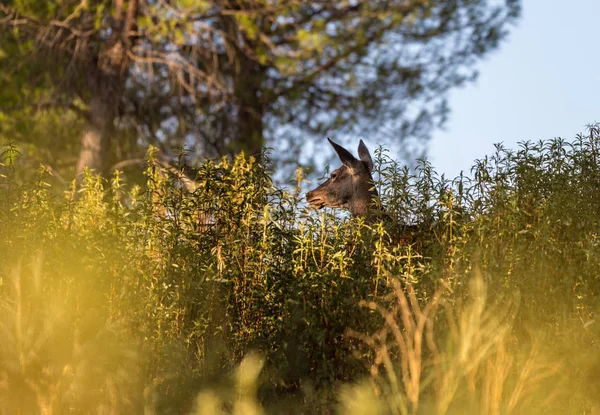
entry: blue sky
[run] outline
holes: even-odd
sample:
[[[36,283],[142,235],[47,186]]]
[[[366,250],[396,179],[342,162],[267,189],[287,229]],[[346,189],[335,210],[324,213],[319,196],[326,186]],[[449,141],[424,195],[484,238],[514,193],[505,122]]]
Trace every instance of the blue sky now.
[[[451,177],[458,175],[461,170],[468,172],[474,161],[494,152],[493,143],[503,142],[508,148],[516,148],[519,141],[546,139],[560,137],[570,140],[578,133],[585,132],[585,125],[600,120],[600,34],[598,30],[600,15],[600,0],[572,0],[563,2],[552,0],[523,0],[522,17],[498,50],[494,52],[478,65],[480,76],[476,82],[451,92],[449,102],[451,113],[443,131],[435,131],[428,147],[428,157],[437,171]]]

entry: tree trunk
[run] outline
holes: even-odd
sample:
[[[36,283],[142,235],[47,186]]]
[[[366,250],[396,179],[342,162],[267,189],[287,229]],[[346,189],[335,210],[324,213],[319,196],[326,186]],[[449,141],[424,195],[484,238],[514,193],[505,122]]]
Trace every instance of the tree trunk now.
[[[111,139],[114,132],[114,123],[119,113],[119,109],[129,71],[130,60],[127,53],[132,48],[132,35],[135,31],[137,17],[139,10],[139,0],[130,0],[127,4],[122,0],[116,0],[113,4],[113,16],[115,21],[112,34],[105,44],[101,47],[96,58],[90,60],[87,70],[87,84],[90,94],[89,116],[88,125],[82,137],[81,148],[76,170],[77,177],[81,180],[81,175],[86,167],[104,176],[108,174]]]
[[[254,155],[260,152],[265,142],[263,132],[263,121],[264,111],[260,103],[256,100],[250,100],[239,105],[238,109],[239,113],[238,118],[238,139],[237,145],[238,151],[243,151],[248,155]],[[250,102],[255,101],[254,104]]]
[[[121,89],[114,85],[115,80],[110,78],[106,79],[96,70],[92,70],[88,77],[89,88],[91,93],[89,117],[88,124],[81,140],[81,148],[76,171],[78,177],[80,177],[86,167],[103,176],[108,173],[108,161],[111,144],[111,137],[114,131],[114,123],[118,113],[118,107],[121,96],[117,90]],[[114,95],[109,92],[112,90]]]
[[[265,109],[260,95],[264,76],[264,68],[258,63],[240,54],[241,55],[240,70],[236,75],[235,84],[235,94],[237,102],[237,128],[236,141],[233,145],[235,152],[244,152],[248,155],[255,155],[260,152],[265,142],[264,137],[264,125],[263,121]]]

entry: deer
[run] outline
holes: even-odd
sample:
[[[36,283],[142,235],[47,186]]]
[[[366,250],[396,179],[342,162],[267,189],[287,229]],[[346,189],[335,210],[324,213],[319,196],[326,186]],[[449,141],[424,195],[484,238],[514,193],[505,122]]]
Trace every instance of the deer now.
[[[332,172],[329,178],[315,189],[306,193],[306,200],[311,207],[318,209],[325,207],[334,208],[344,208],[350,210],[353,217],[368,217],[377,211],[378,195],[373,183],[372,173],[374,165],[370,153],[363,141],[361,139],[358,148],[358,160],[347,150],[327,137],[327,139],[334,149],[341,162],[342,166]]]
[[[306,193],[306,199],[311,208],[320,209],[326,207],[337,209],[348,209],[354,218],[362,218],[367,222],[384,221],[389,229],[395,235],[393,239],[402,244],[415,242],[417,237],[421,234],[421,226],[398,223],[386,212],[381,205],[378,193],[374,185],[372,174],[374,165],[370,153],[363,141],[359,142],[358,151],[359,159],[355,158],[350,152],[327,137],[342,163],[341,167],[333,171],[328,179],[316,188]]]

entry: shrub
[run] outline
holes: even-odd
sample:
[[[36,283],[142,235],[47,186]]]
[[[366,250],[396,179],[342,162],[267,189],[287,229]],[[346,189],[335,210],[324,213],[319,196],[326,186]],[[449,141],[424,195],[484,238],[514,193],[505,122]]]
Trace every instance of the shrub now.
[[[210,401],[223,411],[248,405],[261,412],[251,395],[257,395],[267,412],[332,411],[341,395],[341,408],[359,410],[365,401],[384,412],[450,413],[467,409],[475,414],[576,408],[582,413],[598,404],[593,386],[598,364],[593,347],[598,337],[593,318],[598,307],[599,275],[597,129],[571,143],[560,140],[522,144],[517,152],[498,146],[494,155],[475,162],[472,177],[441,178],[425,160],[413,171],[401,167],[380,148],[376,154],[377,185],[388,218],[376,223],[336,216],[334,212],[307,212],[300,202],[301,174],[292,193],[272,185],[266,157],[208,161],[199,167],[192,192],[180,182],[176,169],[164,171],[149,152],[145,186],[129,186],[117,172],[108,182],[88,173],[80,186],[60,192],[43,168],[34,180],[22,179],[15,150],[8,147],[0,173],[0,300],[4,312],[0,328],[7,340],[0,348],[0,408],[4,412],[142,411],[165,413],[208,410]],[[264,356],[263,374],[241,400],[231,396],[229,374],[253,350]],[[575,353],[579,358],[569,366],[560,356]],[[206,398],[206,406],[195,400],[200,390]],[[560,392],[543,382],[567,386]],[[360,383],[370,374],[372,383]]]

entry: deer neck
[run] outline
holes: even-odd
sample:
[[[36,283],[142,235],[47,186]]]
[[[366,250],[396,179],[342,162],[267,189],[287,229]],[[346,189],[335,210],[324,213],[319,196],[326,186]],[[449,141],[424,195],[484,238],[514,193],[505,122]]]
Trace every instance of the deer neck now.
[[[356,195],[357,196],[348,202],[348,207],[353,217],[368,217],[377,207],[378,195],[377,191],[373,189],[364,190]]]

